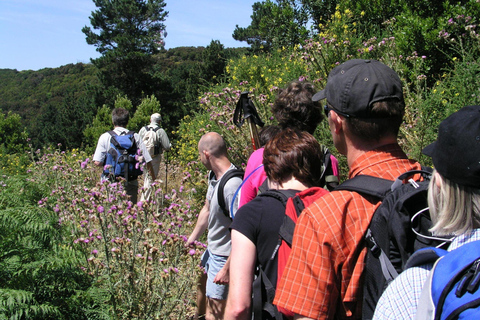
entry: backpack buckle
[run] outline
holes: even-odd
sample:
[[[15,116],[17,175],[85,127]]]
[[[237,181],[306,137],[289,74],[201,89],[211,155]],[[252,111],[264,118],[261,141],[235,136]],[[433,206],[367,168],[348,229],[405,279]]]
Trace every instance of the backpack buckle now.
[[[374,238],[370,229],[368,229],[366,234],[365,237],[366,242],[367,246],[376,257],[380,256],[381,252],[381,249],[376,242]]]

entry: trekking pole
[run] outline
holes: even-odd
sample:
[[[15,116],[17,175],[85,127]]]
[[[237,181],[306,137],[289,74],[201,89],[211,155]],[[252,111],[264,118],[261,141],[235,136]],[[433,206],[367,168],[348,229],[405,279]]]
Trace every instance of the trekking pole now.
[[[168,181],[168,169],[167,171],[168,163],[168,153],[169,152],[165,151],[165,192],[167,191]]]
[[[234,114],[233,121],[236,126],[240,128],[247,119],[249,128],[249,132],[252,144],[253,150],[256,150],[260,145],[257,129],[257,125],[263,128],[264,124],[260,118],[254,105],[252,101],[248,96],[249,92],[247,91],[241,93],[239,100],[238,100]],[[243,112],[243,117],[241,116]]]

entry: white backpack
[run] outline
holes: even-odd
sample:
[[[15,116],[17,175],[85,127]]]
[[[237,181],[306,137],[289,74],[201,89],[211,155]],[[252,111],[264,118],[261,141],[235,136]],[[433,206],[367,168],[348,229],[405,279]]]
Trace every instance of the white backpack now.
[[[147,150],[152,157],[159,154],[160,152],[160,143],[156,132],[160,129],[160,127],[156,127],[156,128],[145,126],[146,133],[145,134],[143,138],[144,143]]]

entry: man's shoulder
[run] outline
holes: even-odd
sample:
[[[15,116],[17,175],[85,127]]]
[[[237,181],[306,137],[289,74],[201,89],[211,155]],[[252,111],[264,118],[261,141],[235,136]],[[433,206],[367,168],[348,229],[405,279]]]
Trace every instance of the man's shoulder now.
[[[229,180],[225,182],[224,189],[235,188],[235,189],[241,184],[243,180],[242,177],[238,176],[239,175],[235,175],[227,179]],[[235,168],[231,169],[230,169],[226,172],[233,170],[235,170]]]

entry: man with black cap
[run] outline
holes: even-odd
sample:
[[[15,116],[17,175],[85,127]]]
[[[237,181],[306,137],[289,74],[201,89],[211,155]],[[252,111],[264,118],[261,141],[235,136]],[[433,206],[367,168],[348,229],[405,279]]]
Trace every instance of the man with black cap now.
[[[274,303],[280,307],[294,312],[297,319],[361,319],[362,297],[363,286],[362,279],[366,250],[363,238],[375,210],[381,204],[377,200],[367,199],[358,193],[347,191],[335,191],[318,199],[302,213],[296,225],[291,254],[277,291]],[[418,162],[408,159],[397,143],[397,135],[403,120],[405,106],[401,81],[396,73],[390,68],[378,61],[354,59],[346,62],[333,69],[329,75],[325,89],[312,96],[315,101],[326,99],[325,111],[335,146],[339,152],[347,157],[350,178],[363,174],[394,180],[401,174],[410,170],[418,170],[422,168]]]

